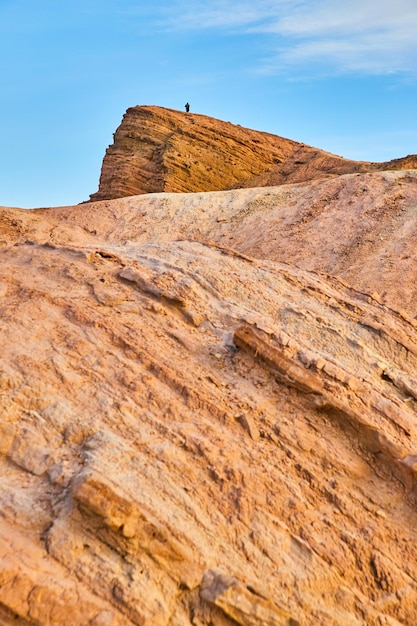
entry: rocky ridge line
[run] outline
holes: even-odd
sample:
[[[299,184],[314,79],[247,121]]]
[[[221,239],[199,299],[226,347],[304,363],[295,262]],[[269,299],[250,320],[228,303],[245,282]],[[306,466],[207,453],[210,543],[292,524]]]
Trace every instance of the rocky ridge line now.
[[[417,622],[416,480],[417,472],[417,329],[415,279],[417,272],[417,172],[411,170],[348,174],[280,186],[199,193],[157,193],[67,207],[29,211],[0,208],[0,479],[0,626],[133,626],[341,626],[414,626]]]
[[[157,192],[199,192],[237,188],[266,186],[306,181],[318,178],[350,173],[392,169],[410,169],[417,166],[417,156],[411,156],[385,163],[373,163],[352,161],[295,141],[264,132],[249,129],[200,114],[188,113],[155,106],[137,106],[128,109],[114,135],[114,143],[108,147],[103,161],[98,191],[90,196],[90,201],[96,201]]]

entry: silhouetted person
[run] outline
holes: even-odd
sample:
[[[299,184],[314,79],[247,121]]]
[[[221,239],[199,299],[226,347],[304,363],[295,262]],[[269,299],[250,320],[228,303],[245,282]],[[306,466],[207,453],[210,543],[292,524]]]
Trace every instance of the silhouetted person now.
[[[190,104],[187,102],[185,105],[185,109],[187,113],[190,111]]]

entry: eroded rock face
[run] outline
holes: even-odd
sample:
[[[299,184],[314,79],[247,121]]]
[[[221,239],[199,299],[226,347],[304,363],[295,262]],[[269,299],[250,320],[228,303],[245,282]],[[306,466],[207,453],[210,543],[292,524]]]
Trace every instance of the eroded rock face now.
[[[417,234],[416,217],[417,195],[417,175],[415,170],[345,175],[296,184],[197,194],[153,194],[85,204],[74,207],[32,211],[0,209],[0,243],[35,240],[56,245],[77,245],[81,242],[97,245],[97,240],[114,243],[135,242],[168,242],[174,240],[194,240],[229,248],[259,259],[288,263],[304,269],[338,276],[357,289],[372,294],[378,301],[413,318],[416,314],[417,294],[415,287]]]
[[[119,127],[114,134],[114,142],[108,148],[104,157],[98,191],[90,196],[92,201],[118,198],[140,194],[162,192],[199,192],[237,188],[277,185],[292,182],[299,182],[341,174],[390,169],[409,169],[417,167],[417,156],[412,156],[382,164],[351,161],[315,148],[275,135],[249,129],[200,114],[186,113],[155,106],[137,106],[128,109]]]
[[[0,624],[185,626],[372,625],[417,624],[416,481],[417,453],[417,337],[415,313],[415,247],[417,225],[415,172],[352,175],[298,185],[202,194],[159,194],[58,209],[27,211],[3,209],[0,260],[1,353],[0,360]],[[345,273],[343,280],[331,275],[332,266]],[[393,264],[377,265],[387,251]]]
[[[129,108],[114,136],[114,143],[108,148],[103,162],[98,193],[91,195],[92,201],[153,192],[189,192],[227,189],[267,170],[272,170],[276,164],[284,161],[298,144],[292,141],[246,129],[202,115],[188,114],[158,107],[138,107]]]

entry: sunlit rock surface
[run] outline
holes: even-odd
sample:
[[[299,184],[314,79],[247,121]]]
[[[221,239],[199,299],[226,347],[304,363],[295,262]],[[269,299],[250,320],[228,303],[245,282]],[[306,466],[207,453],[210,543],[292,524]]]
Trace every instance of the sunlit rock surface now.
[[[348,174],[290,185],[206,193],[143,195],[76,206],[32,211],[0,209],[0,334],[0,625],[275,626],[417,624],[416,474],[417,458],[416,171]]]
[[[310,146],[272,134],[249,129],[200,114],[186,113],[157,106],[137,106],[128,109],[114,135],[112,144],[108,147],[103,161],[98,191],[90,197],[94,201],[154,192],[191,192],[212,191],[243,187],[269,186],[292,182],[299,182],[349,173],[393,169],[409,169],[417,167],[417,156],[413,155],[386,163],[372,163],[352,161]]]

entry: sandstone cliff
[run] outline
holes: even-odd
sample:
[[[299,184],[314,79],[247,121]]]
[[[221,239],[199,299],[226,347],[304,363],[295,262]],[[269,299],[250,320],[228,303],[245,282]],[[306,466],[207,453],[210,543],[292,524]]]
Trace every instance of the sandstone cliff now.
[[[354,174],[278,187],[186,194],[156,194],[47,210],[0,209],[0,271],[1,340],[0,373],[0,625],[101,625],[179,626],[414,625],[417,621],[416,484],[417,446],[417,333],[416,308],[417,180],[415,171]]]
[[[408,169],[417,167],[417,156],[412,156],[381,164],[352,161],[297,142],[267,133],[248,129],[199,114],[187,113],[155,106],[137,106],[127,110],[119,127],[114,134],[114,143],[108,147],[103,162],[98,192],[90,196],[93,201],[157,192],[192,192],[220,190],[242,187],[277,185],[288,182],[299,182],[332,175],[390,169]]]

